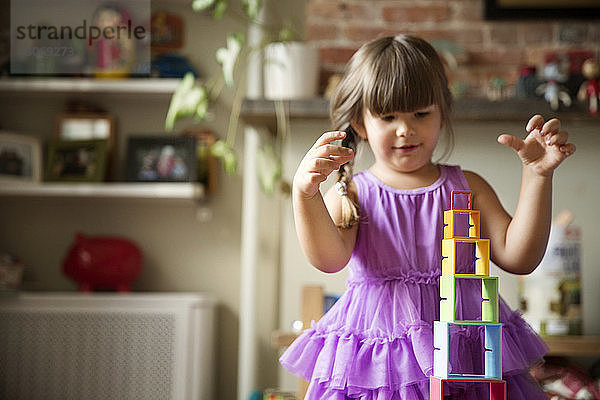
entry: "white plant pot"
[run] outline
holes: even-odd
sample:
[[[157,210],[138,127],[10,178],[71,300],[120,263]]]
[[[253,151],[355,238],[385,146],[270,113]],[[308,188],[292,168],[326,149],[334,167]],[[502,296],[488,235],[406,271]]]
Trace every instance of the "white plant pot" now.
[[[318,88],[319,68],[319,62],[318,49],[301,42],[289,42],[287,43],[272,43],[265,47],[264,80],[264,92],[265,98],[273,100],[280,99],[299,99],[316,97]]]

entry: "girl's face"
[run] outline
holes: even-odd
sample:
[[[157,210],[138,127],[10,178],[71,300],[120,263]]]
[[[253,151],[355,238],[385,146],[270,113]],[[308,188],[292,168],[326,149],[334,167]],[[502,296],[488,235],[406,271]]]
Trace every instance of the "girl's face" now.
[[[416,172],[425,167],[431,166],[431,158],[437,144],[442,124],[441,111],[437,105],[430,106],[410,112],[398,112],[380,115],[374,115],[368,110],[363,111],[363,124],[357,124],[357,132],[363,139],[367,139],[374,154],[377,168],[385,168],[392,172],[408,173]]]

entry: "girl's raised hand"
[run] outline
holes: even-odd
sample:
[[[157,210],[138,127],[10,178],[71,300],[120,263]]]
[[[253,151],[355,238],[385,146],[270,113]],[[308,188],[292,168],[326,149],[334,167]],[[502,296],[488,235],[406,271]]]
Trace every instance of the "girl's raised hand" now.
[[[571,143],[567,143],[568,137],[568,132],[561,130],[561,124],[558,119],[554,119],[544,122],[544,118],[539,115],[535,115],[529,121],[526,127],[528,134],[524,140],[519,139],[511,135],[503,134],[498,137],[498,142],[507,146],[515,150],[521,159],[524,165],[531,166],[538,174],[546,176],[551,175],[554,169],[566,158],[575,152],[575,146]]]
[[[293,188],[303,197],[307,198],[311,198],[315,196],[319,190],[320,185],[333,171],[338,170],[340,166],[353,159],[354,153],[351,149],[338,145],[332,144],[334,141],[341,140],[347,135],[342,131],[325,132],[315,143],[302,160],[294,176]]]

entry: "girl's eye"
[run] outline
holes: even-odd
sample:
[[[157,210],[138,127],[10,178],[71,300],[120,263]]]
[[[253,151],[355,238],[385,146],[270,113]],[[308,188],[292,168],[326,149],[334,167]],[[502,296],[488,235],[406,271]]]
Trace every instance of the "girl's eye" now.
[[[384,115],[380,117],[383,121],[393,121],[395,119],[394,115]]]
[[[415,115],[417,118],[423,118],[429,115],[431,113],[428,111],[420,111],[422,112],[416,112]]]

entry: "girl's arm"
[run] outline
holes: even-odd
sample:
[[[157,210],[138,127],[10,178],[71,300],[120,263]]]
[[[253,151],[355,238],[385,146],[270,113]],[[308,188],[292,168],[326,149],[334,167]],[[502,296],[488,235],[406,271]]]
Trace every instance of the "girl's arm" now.
[[[567,143],[568,133],[560,130],[560,121],[556,119],[550,120],[546,124],[541,116],[537,115],[530,119],[526,129],[529,134],[524,141],[509,135],[502,135],[498,138],[499,142],[514,149],[522,160],[523,166],[521,187],[517,206],[513,218],[505,211],[495,193],[486,181],[472,172],[464,172],[473,192],[474,208],[482,210],[482,236],[491,239],[491,255],[493,262],[506,271],[518,274],[527,274],[535,269],[543,257],[548,239],[552,215],[552,179],[554,169],[567,157],[575,152],[575,145]]]
[[[324,200],[319,190],[320,185],[333,171],[338,170],[341,165],[351,160],[355,154],[349,148],[331,144],[345,137],[345,132],[327,132],[320,137],[302,160],[294,177],[292,196],[296,230],[303,251],[310,263],[323,272],[333,273],[342,269],[347,263],[350,258],[356,237],[357,229],[356,225],[349,229],[340,230],[335,226],[341,219],[341,199],[334,189],[329,190]],[[351,184],[347,195],[355,196],[355,187]]]

